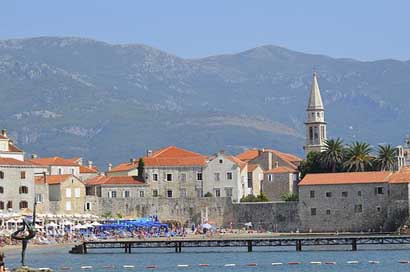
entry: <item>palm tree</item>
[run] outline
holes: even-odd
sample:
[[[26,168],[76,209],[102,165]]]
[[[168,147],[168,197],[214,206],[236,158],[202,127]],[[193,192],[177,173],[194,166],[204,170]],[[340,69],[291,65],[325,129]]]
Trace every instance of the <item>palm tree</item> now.
[[[345,150],[343,143],[343,141],[339,138],[335,139],[325,140],[325,149],[321,154],[320,161],[321,159],[321,164],[325,167],[329,169],[330,168],[332,172],[336,172],[337,168],[337,166],[343,163]]]
[[[368,168],[372,166],[372,162],[373,158],[370,154],[372,150],[371,146],[368,143],[355,141],[353,144],[349,145],[346,151],[346,159],[347,159],[344,164],[344,165],[347,169],[347,171],[362,172],[366,170]]]
[[[378,155],[376,161],[379,167],[380,172],[381,171],[391,171],[394,169],[395,159],[397,152],[396,148],[391,147],[391,145],[379,145],[378,148]]]

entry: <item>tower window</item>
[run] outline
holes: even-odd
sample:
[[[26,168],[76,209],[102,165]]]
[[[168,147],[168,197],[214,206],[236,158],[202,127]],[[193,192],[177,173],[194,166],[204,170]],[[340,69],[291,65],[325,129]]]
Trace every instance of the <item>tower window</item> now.
[[[313,128],[311,127],[309,127],[309,139],[311,143],[313,140]]]

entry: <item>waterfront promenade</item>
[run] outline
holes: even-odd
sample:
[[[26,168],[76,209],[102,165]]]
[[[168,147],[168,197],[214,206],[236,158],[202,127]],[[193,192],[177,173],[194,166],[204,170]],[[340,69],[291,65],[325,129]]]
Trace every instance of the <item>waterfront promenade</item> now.
[[[295,235],[270,237],[221,237],[215,238],[211,237],[191,238],[160,238],[143,240],[131,239],[107,240],[87,241],[73,247],[70,253],[77,254],[97,253],[99,249],[112,250],[120,249],[127,254],[140,248],[170,248],[174,249],[176,253],[181,253],[183,248],[220,248],[235,247],[246,248],[248,252],[252,252],[254,247],[294,247],[296,251],[302,251],[303,247],[310,246],[319,246],[323,247],[330,246],[350,246],[352,251],[356,251],[359,245],[410,245],[410,235],[385,234],[375,235],[354,234],[350,235],[341,235],[325,236],[311,235]]]

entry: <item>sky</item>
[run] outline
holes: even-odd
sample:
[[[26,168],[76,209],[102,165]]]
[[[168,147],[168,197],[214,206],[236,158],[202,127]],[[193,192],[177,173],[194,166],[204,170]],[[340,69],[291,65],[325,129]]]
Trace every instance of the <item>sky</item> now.
[[[85,37],[112,43],[143,43],[185,58],[198,58],[218,54],[235,53],[262,45],[271,44],[285,47],[297,51],[363,60],[374,60],[390,58],[402,60],[410,60],[410,0],[345,0],[341,1],[323,0],[202,0],[34,0],[0,0],[0,40],[7,39],[46,36],[70,36]]]

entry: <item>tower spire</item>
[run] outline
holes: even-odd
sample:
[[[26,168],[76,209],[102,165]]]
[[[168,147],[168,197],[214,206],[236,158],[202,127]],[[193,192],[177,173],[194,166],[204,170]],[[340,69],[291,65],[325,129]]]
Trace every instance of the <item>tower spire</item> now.
[[[317,76],[316,72],[314,72],[310,94],[307,107],[307,119],[305,124],[306,128],[306,143],[304,147],[305,152],[306,156],[309,152],[322,152],[325,147],[325,142],[327,138],[326,124],[324,116],[324,109],[319,87]]]

